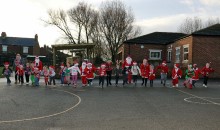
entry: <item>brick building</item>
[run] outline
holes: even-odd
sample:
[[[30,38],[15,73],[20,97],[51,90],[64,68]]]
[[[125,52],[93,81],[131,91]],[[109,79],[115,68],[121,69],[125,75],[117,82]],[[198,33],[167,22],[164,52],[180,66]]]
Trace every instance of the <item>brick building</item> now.
[[[20,53],[22,57],[26,57],[28,55],[39,55],[40,53],[40,48],[38,40],[38,38],[37,34],[33,37],[35,38],[31,38],[13,37],[7,37],[6,33],[4,32],[1,33],[0,42],[0,64],[2,65],[5,61],[9,61],[12,64],[16,54],[19,53]]]
[[[121,60],[125,59],[127,55],[131,55],[132,59],[140,63],[141,63],[144,58],[148,59],[151,64],[157,65],[164,60],[166,60],[171,68],[174,63],[179,63],[183,69],[189,64],[193,64],[194,63],[198,64],[198,67],[201,68],[205,65],[206,62],[212,62],[211,66],[215,69],[215,73],[211,76],[215,78],[220,78],[220,24],[215,25],[211,26],[193,33],[189,35],[178,33],[174,33],[156,32],[152,33],[132,39],[125,41],[120,47],[118,53],[118,58]]]

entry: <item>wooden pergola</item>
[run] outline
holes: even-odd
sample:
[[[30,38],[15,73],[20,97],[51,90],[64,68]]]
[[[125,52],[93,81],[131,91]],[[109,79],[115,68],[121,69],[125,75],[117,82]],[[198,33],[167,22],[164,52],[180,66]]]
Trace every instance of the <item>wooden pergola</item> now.
[[[73,52],[77,52],[86,51],[87,58],[90,59],[91,59],[91,55],[89,53],[93,52],[94,51],[93,47],[94,49],[95,44],[57,44],[55,45],[50,45],[52,46],[53,54],[53,64],[55,67],[56,63],[56,51],[59,50],[71,50]]]

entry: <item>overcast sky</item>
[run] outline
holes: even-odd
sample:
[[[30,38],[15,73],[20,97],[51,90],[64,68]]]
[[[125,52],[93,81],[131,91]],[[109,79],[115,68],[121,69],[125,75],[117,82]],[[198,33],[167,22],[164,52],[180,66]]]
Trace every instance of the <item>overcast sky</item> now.
[[[186,17],[193,17],[198,16],[204,21],[209,18],[213,18],[220,17],[220,0],[122,0],[127,7],[131,7],[135,16],[135,24],[141,27],[143,35],[149,33],[157,31],[168,32],[176,32],[178,27]],[[39,37],[40,46],[47,45],[55,44],[61,36],[60,32],[54,27],[45,27],[43,22],[39,19],[47,19],[47,9],[62,9],[67,10],[72,7],[76,6],[80,0],[0,0],[1,2],[0,12],[1,12],[0,28],[0,32],[6,32],[7,36],[16,37],[28,37],[32,38],[37,33]],[[103,0],[84,0],[84,2],[88,2],[90,4],[95,8],[99,8],[99,7]]]

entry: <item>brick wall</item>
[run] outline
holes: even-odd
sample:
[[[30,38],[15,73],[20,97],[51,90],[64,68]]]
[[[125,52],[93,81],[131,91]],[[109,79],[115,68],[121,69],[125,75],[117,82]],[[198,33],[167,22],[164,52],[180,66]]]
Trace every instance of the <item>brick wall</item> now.
[[[174,63],[179,63],[182,67],[186,67],[189,63],[192,63],[192,42],[193,38],[192,36],[188,36],[188,37],[181,39],[169,45],[167,45],[167,48],[172,46],[172,57],[171,64],[173,65]],[[188,61],[184,61],[183,56],[184,55],[183,52],[184,46],[188,46],[187,45],[189,46]],[[178,62],[176,60],[176,47],[180,47],[180,61]]]
[[[161,45],[145,44],[146,45],[140,44],[130,44],[130,55],[132,58],[134,60],[140,63],[142,62],[144,58],[146,58],[150,60],[151,62],[151,59],[149,59],[149,55],[150,51],[148,50],[152,49],[157,50],[162,50],[161,53],[162,57],[161,55],[161,60],[159,61],[166,59],[166,47],[165,45]],[[126,58],[129,54],[129,44],[124,44],[124,58]],[[143,46],[143,48],[140,47]]]
[[[211,66],[215,71],[211,76],[211,77],[216,78],[220,78],[220,37],[214,36],[193,36],[193,62],[198,64],[199,68],[200,68],[204,67],[207,62],[211,62]]]

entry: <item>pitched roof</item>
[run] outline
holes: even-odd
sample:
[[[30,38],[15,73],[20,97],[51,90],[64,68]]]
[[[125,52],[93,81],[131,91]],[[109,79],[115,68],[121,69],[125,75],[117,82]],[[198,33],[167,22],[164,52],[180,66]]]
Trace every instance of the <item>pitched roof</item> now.
[[[203,35],[216,36],[220,36],[220,24],[216,24],[214,25],[213,25],[209,27],[202,29],[191,34],[194,35]]]
[[[143,44],[164,44],[164,45],[175,41],[175,40],[180,38],[186,36],[186,34],[180,33],[164,32],[154,32],[152,33],[138,37],[125,41],[124,43]]]
[[[13,45],[28,46],[33,46],[38,42],[33,38],[27,38],[13,37],[5,37],[7,38],[0,37],[0,44],[7,45]]]

